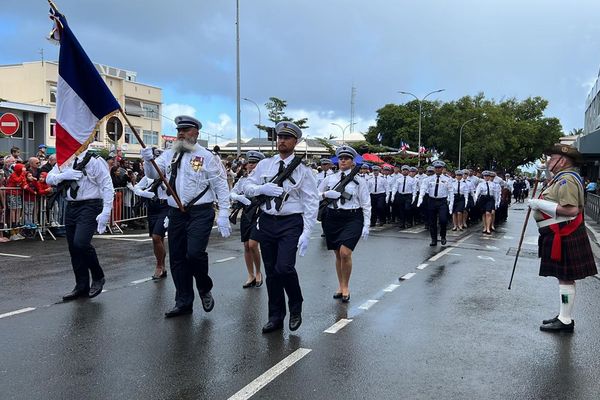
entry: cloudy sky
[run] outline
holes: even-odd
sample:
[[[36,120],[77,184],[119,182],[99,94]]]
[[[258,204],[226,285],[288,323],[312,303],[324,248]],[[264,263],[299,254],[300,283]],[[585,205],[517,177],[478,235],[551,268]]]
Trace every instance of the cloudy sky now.
[[[288,101],[288,114],[295,118],[308,117],[310,128],[304,133],[312,136],[340,135],[341,130],[330,123],[346,125],[350,122],[350,98],[352,85],[356,88],[354,131],[366,131],[374,122],[377,109],[388,103],[402,103],[412,99],[397,93],[400,89],[421,96],[433,90],[444,88],[444,92],[429,98],[449,101],[480,92],[498,100],[510,97],[542,96],[551,102],[546,115],[560,118],[565,132],[583,126],[585,100],[597,76],[600,65],[600,23],[600,0],[529,0],[240,0],[241,94],[260,104],[264,123],[266,112],[264,104],[271,95]],[[172,117],[181,113],[191,114],[203,121],[206,131],[228,138],[236,136],[235,0],[57,0],[58,6],[93,61],[135,71],[139,81],[163,88],[163,114]],[[40,60],[39,50],[43,48],[46,59],[57,60],[58,48],[45,40],[51,26],[46,0],[1,0],[0,64]],[[253,104],[242,101],[242,137],[256,136],[257,109]],[[164,118],[163,134],[174,134],[172,122]]]

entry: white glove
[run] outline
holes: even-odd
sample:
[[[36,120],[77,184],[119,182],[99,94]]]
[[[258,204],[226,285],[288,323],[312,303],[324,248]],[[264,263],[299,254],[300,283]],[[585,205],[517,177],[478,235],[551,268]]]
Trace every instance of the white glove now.
[[[556,218],[557,214],[557,210],[558,204],[553,202],[541,199],[528,199],[528,206],[533,210],[538,210],[552,217],[552,218]]]
[[[146,198],[151,199],[154,197],[154,193],[149,191],[143,190],[141,191],[139,191],[136,193],[138,196]]]
[[[153,150],[151,147],[144,147],[146,148],[142,148],[140,152],[141,156],[144,161],[151,161],[154,159],[154,155]]]
[[[237,201],[246,206],[250,205],[251,204],[251,200],[247,198],[248,197],[242,195],[238,197]]]
[[[299,238],[297,248],[298,246],[298,252],[299,256],[303,257],[306,253],[308,246],[310,238],[308,234],[304,232],[303,232]]]
[[[78,180],[82,177],[83,173],[84,172],[72,169],[68,169],[58,175],[59,180],[62,181],[69,180],[73,180],[77,181]]]
[[[453,207],[454,203],[452,202],[450,202],[449,205],[449,211],[451,215],[453,212]]]
[[[260,194],[262,194],[268,196],[275,197],[280,196],[283,192],[283,188],[271,182],[270,182],[261,186],[259,190]]]
[[[325,198],[334,199],[338,199],[341,197],[341,193],[335,190],[328,190],[324,192],[323,195]]]
[[[221,234],[223,238],[225,238],[229,237],[231,233],[231,229],[229,221],[227,215],[217,216],[217,223],[218,229]]]
[[[106,229],[106,227],[110,219],[110,209],[106,210],[102,209],[104,210],[96,217],[97,225],[97,232],[100,234],[104,233]]]
[[[368,225],[364,225],[362,230],[361,237],[363,240],[367,240],[369,235],[369,227]]]
[[[168,229],[169,223],[169,219],[170,218],[166,217],[165,218],[163,225],[165,229]]]
[[[419,198],[418,202],[417,203],[417,208],[421,206],[423,200],[421,199],[423,198]]]
[[[392,194],[391,198],[391,202],[393,203],[395,199],[396,194],[394,194],[396,193]]]

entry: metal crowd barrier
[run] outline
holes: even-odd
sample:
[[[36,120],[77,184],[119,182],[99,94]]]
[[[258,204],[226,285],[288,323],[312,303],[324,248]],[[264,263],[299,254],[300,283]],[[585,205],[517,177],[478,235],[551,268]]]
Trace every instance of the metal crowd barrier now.
[[[21,188],[0,187],[0,236],[14,240],[39,236],[40,240],[44,241],[45,235],[49,235],[52,239],[56,240],[56,235],[65,225],[65,214],[67,203],[66,199],[60,194],[56,193],[44,196],[35,195]],[[115,188],[115,195],[109,228],[110,233],[117,231],[122,233],[122,227],[125,223],[136,220],[141,220],[147,218],[147,209],[146,202],[141,198],[133,193],[129,188]]]
[[[588,217],[592,218],[595,222],[600,223],[600,196],[590,193],[586,193],[585,208],[585,213]]]

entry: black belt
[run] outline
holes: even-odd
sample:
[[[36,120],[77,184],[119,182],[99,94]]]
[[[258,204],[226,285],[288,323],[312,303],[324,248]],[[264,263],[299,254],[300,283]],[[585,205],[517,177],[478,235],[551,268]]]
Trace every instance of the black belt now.
[[[213,207],[213,203],[211,202],[209,203],[204,203],[196,205],[185,207],[186,211],[194,210],[198,210],[211,208]],[[175,207],[173,208],[177,209],[179,208]]]
[[[329,207],[328,212],[339,214],[344,214],[357,213],[362,212],[362,208],[350,209],[342,209],[340,208],[336,209],[330,208]]]
[[[303,214],[297,213],[285,215],[272,215],[265,212],[262,212],[260,216],[260,218],[267,218],[277,220],[283,220],[298,216],[300,216]]]
[[[104,200],[100,199],[88,199],[86,200],[72,200],[68,201],[69,205],[74,206],[80,206],[88,204],[98,204],[98,203],[102,204]]]
[[[430,199],[435,200],[447,200],[447,197],[435,197],[429,196]]]
[[[165,199],[151,199],[152,204],[161,205],[167,204],[168,201]]]

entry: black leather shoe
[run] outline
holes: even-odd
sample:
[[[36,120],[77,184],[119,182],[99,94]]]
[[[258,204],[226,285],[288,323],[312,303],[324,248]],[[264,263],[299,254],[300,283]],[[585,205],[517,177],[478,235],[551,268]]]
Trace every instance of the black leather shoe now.
[[[179,316],[184,315],[192,314],[193,310],[192,307],[174,307],[174,308],[165,313],[165,318],[171,318]]]
[[[340,292],[336,292],[335,294],[334,292],[333,299],[341,299],[342,297],[342,293]]]
[[[343,296],[342,297],[342,303],[348,303],[350,299],[350,294]]]
[[[447,241],[445,237],[443,238],[441,238],[441,245],[446,245]]]
[[[154,275],[152,276],[152,280],[156,281],[167,277],[167,271],[165,270],[159,275]]]
[[[101,278],[101,279],[96,281],[92,281],[92,282],[89,293],[89,297],[92,298],[97,296],[102,292],[103,286],[105,283],[105,278]]]
[[[242,286],[244,289],[254,287],[256,284],[256,279],[254,279],[250,282],[246,283]]]
[[[205,294],[201,295],[200,295],[203,308],[205,312],[211,312],[214,307],[214,300],[210,291]]]
[[[281,322],[276,322],[268,321],[262,328],[262,333],[264,334],[273,332],[278,330],[282,330],[283,328],[283,323]]]
[[[257,279],[255,286],[257,288],[261,287],[263,283],[263,280],[258,281]]]
[[[548,324],[555,322],[558,320],[558,315],[554,317],[555,318],[543,320],[542,323],[543,324],[545,325]]]
[[[69,301],[82,297],[88,297],[89,293],[89,290],[85,290],[73,289],[70,293],[66,294],[62,297],[63,301]]]
[[[433,246],[437,246],[437,241],[432,241],[429,245],[433,247]]]
[[[573,332],[574,330],[574,320],[572,320],[570,324],[565,324],[557,318],[557,320],[553,322],[539,326],[541,331],[554,332]]]
[[[301,314],[292,314],[290,315],[289,324],[289,329],[292,331],[296,331],[300,326],[302,322],[302,319]]]

